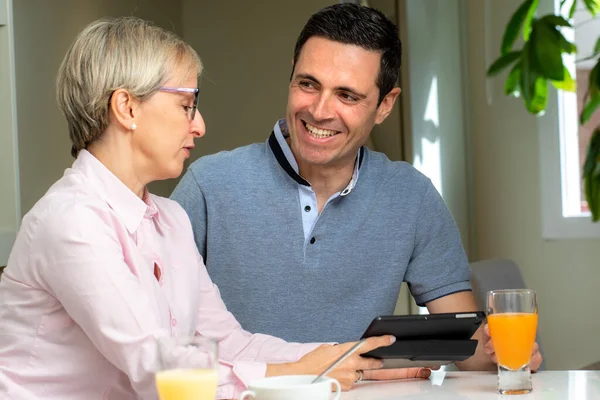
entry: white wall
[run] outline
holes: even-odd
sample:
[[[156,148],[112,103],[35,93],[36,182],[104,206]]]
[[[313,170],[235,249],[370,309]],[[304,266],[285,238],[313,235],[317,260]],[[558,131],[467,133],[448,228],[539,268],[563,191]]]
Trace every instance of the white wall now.
[[[475,251],[477,259],[508,257],[515,260],[521,268],[527,285],[537,290],[539,295],[540,322],[539,326],[547,367],[551,369],[574,369],[600,359],[600,344],[597,333],[600,329],[596,294],[600,276],[600,248],[598,240],[566,240],[546,241],[541,239],[540,186],[538,127],[536,118],[527,114],[520,100],[505,97],[503,93],[503,77],[488,81],[485,76],[486,69],[498,54],[504,28],[511,15],[520,6],[521,0],[466,1],[467,16],[468,76],[470,104],[469,110],[473,149],[473,167],[475,212],[473,221],[478,245]],[[490,21],[486,24],[484,14],[486,3],[491,7],[489,11]],[[487,103],[486,84],[489,84],[489,92],[492,103]],[[486,60],[486,47],[491,57]]]
[[[181,4],[179,0],[164,2],[160,0],[101,0],[19,0],[14,2],[15,49],[19,153],[22,213],[26,213],[54,182],[62,176],[64,169],[70,166],[73,160],[70,154],[70,144],[66,123],[55,101],[55,79],[58,68],[69,46],[79,31],[87,24],[101,17],[112,16],[134,15],[154,21],[158,25],[175,31],[181,34]]]

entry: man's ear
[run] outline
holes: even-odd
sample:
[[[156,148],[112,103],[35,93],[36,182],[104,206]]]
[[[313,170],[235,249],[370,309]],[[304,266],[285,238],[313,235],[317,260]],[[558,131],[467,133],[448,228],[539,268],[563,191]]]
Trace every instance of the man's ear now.
[[[391,112],[396,101],[401,91],[400,87],[395,87],[386,95],[379,106],[377,110],[377,115],[375,121],[376,124],[379,124],[383,122]]]
[[[114,118],[114,120],[126,130],[135,130],[135,126],[136,116],[138,116],[139,108],[139,101],[134,98],[127,90],[121,88],[114,91],[111,97],[110,104],[109,106]]]

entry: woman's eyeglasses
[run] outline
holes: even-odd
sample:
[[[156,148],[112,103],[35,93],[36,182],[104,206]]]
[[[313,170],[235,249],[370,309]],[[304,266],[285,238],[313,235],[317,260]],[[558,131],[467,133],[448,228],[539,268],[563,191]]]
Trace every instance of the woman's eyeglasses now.
[[[190,88],[168,87],[162,87],[158,90],[160,91],[174,93],[193,93],[194,97],[193,106],[185,108],[186,110],[189,121],[193,121],[195,117],[197,108],[199,93],[199,88]]]

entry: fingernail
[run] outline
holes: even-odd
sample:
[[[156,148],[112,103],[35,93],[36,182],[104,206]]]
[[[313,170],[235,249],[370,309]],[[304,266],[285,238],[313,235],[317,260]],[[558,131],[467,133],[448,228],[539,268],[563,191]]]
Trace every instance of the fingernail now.
[[[431,370],[427,369],[421,369],[419,372],[419,377],[424,378],[428,378],[431,374]]]
[[[390,344],[392,344],[396,341],[396,337],[394,336],[390,336]]]

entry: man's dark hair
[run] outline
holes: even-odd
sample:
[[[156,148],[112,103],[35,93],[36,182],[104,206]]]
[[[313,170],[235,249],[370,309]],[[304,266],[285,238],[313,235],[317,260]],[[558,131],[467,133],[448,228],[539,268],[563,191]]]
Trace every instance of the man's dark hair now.
[[[384,97],[393,89],[397,81],[401,64],[401,43],[396,25],[381,12],[375,9],[351,3],[343,3],[329,6],[312,15],[304,27],[297,40],[294,52],[294,65],[296,65],[301,51],[307,40],[314,36],[345,44],[352,44],[367,50],[381,52],[381,58],[379,74],[376,80],[376,84],[379,89],[379,95],[378,106]]]

